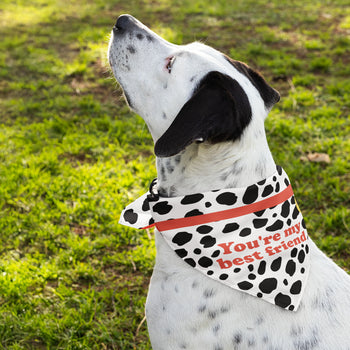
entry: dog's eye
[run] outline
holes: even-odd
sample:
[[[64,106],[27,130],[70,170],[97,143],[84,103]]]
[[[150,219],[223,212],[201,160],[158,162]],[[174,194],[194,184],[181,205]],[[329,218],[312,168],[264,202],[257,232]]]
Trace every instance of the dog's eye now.
[[[172,57],[167,58],[167,61],[166,68],[169,74],[171,73],[174,62],[176,58],[175,56],[170,56]]]

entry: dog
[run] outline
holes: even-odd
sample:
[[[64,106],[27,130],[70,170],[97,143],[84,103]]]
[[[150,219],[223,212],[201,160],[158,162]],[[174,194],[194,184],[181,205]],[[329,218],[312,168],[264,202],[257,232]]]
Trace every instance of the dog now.
[[[169,206],[174,198],[182,198],[182,203],[188,204],[197,201],[201,193],[206,193],[231,200],[225,189],[255,189],[276,173],[276,167],[266,139],[264,121],[272,107],[280,98],[279,93],[268,84],[261,75],[245,64],[231,59],[213,48],[197,42],[186,45],[175,45],[166,41],[130,15],[120,15],[113,29],[108,49],[108,58],[115,78],[121,85],[130,108],[144,119],[154,140],[158,180],[148,193],[149,205],[156,196]],[[280,241],[279,250],[285,250],[297,243],[302,263],[308,257],[308,274],[298,308],[288,306],[290,302],[274,297],[275,305],[260,299],[261,295],[254,296],[221,283],[219,279],[228,278],[225,273],[215,280],[204,272],[213,263],[203,258],[207,265],[198,269],[193,268],[193,259],[184,260],[180,254],[187,255],[190,249],[174,250],[170,245],[186,246],[197,235],[183,232],[168,242],[165,234],[155,231],[157,255],[146,303],[146,317],[153,350],[241,350],[246,349],[273,350],[350,349],[350,278],[346,273],[321,252],[309,238],[291,243],[281,242],[279,233],[269,237]],[[257,253],[231,260],[218,259],[221,268],[228,271],[235,264],[242,268],[247,265],[253,270],[254,266],[249,264],[254,258],[258,260],[262,257]],[[211,230],[204,243],[210,245],[208,239],[215,240],[219,233],[211,225],[201,225],[201,230]],[[291,289],[291,296],[301,286],[298,280]],[[250,289],[250,282],[244,282],[241,289]],[[281,260],[275,259],[270,268],[274,270],[273,264],[281,264]],[[158,208],[153,203],[153,211],[163,215]],[[221,246],[228,249],[232,243]],[[235,245],[238,250],[245,245]],[[196,247],[193,256],[200,250]],[[257,277],[251,273],[249,279]],[[284,178],[287,187],[288,180]]]

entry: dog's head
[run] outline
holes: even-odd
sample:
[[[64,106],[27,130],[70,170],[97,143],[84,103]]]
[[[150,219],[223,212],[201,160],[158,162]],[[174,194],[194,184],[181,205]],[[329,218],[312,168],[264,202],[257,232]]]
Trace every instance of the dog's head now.
[[[130,107],[146,121],[155,143],[155,154],[160,157],[168,157],[180,152],[193,142],[201,142],[214,143],[238,140],[252,120],[257,119],[264,120],[272,106],[279,100],[279,93],[267,84],[260,74],[241,62],[232,60],[218,51],[197,42],[181,46],[172,44],[163,39],[130,15],[121,15],[113,29],[108,51],[108,58],[114,74],[123,89]]]

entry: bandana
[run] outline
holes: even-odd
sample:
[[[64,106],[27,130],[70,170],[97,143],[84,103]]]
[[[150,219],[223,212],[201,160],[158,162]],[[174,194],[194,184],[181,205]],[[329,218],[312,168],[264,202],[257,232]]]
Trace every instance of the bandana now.
[[[148,192],[129,205],[123,210],[119,223],[139,229],[144,229],[155,226],[167,243],[181,259],[201,273],[234,289],[244,292],[288,310],[296,311],[302,298],[310,267],[308,237],[304,220],[297,204],[287,175],[281,167],[277,166],[277,170],[271,177],[244,188],[233,188],[192,194],[180,197],[160,197],[156,191],[156,180],[153,181]]]

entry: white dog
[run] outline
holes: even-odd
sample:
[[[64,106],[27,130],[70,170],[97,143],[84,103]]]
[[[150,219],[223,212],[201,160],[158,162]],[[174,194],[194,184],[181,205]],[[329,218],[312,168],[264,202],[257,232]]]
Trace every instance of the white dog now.
[[[146,316],[153,350],[212,350],[257,349],[309,350],[313,349],[334,350],[350,349],[350,277],[322,253],[307,236],[307,232],[286,175],[280,167],[276,167],[265,136],[264,121],[270,109],[279,99],[279,93],[271,88],[259,74],[241,62],[231,60],[218,51],[199,43],[180,46],[168,43],[130,15],[121,15],[113,29],[108,51],[109,62],[131,108],[145,120],[154,140],[157,159],[158,183],[152,186],[150,192],[124,211],[122,221],[141,228],[156,221],[156,240],[157,256],[146,305]]]

